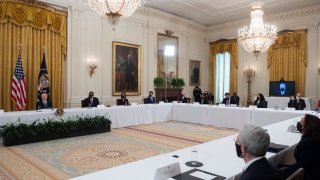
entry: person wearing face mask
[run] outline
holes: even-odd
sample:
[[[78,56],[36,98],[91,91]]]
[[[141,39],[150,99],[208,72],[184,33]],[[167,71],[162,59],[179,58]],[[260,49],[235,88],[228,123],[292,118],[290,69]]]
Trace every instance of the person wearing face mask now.
[[[230,105],[231,103],[230,95],[227,91],[227,93],[225,93],[225,97],[221,103],[226,105]]]
[[[95,97],[94,96],[94,92],[92,91],[90,91],[88,97],[84,99],[83,103],[83,107],[97,107],[98,104],[99,106],[99,99]]]
[[[301,118],[300,122],[297,123],[297,129],[302,135],[301,139],[295,149],[294,154],[296,161],[295,163],[282,170],[282,173],[285,179],[288,177],[299,168],[303,168],[304,174],[304,180],[313,180],[320,179],[320,119],[316,116],[310,114],[306,114],[305,116]]]
[[[301,98],[301,94],[299,93],[297,93],[296,96],[296,104],[295,109],[298,110],[304,110],[305,107],[306,109],[306,105],[304,99]]]
[[[125,106],[129,105],[129,102],[127,98],[126,97],[126,93],[125,92],[121,92],[121,99],[117,99],[117,105],[125,105]]]
[[[265,156],[270,143],[270,137],[268,133],[263,129],[250,124],[246,124],[240,129],[235,143],[237,156],[244,159],[245,165],[242,173],[239,180],[282,180],[283,178],[279,170],[272,166],[264,156]]]
[[[149,91],[149,96],[146,100],[146,104],[155,104],[156,102],[155,96],[154,98],[153,95],[153,91]]]
[[[296,98],[293,94],[293,96],[291,96],[289,102],[288,103],[288,107],[295,108],[296,106],[297,101],[296,103]]]
[[[267,102],[264,97],[263,94],[259,93],[258,95],[257,93],[257,98],[256,99],[253,103],[253,105],[257,106],[257,108],[267,108]]]

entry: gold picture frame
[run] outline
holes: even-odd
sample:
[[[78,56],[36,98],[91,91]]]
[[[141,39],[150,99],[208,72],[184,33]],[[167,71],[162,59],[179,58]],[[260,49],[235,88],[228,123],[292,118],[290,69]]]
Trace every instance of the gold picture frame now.
[[[200,71],[201,66],[200,65],[201,61],[193,60],[189,60],[189,85],[192,86],[200,86],[201,78],[201,74],[200,76],[201,69]]]
[[[113,96],[119,96],[123,90],[127,94],[125,95],[134,96],[141,95],[141,73],[140,69],[141,65],[141,46],[137,45],[112,41],[112,82]]]

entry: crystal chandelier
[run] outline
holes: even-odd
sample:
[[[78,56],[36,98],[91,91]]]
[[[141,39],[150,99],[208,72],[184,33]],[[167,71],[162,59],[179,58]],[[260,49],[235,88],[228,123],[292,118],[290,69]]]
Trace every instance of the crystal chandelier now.
[[[146,1],[147,0],[88,0],[88,3],[91,9],[93,10],[102,17],[108,16],[109,21],[114,27],[119,21],[120,17],[124,18],[129,17],[134,13],[137,8],[142,6]]]
[[[267,51],[270,46],[274,44],[277,37],[276,27],[271,25],[264,24],[263,22],[263,18],[262,3],[260,2],[256,2],[252,4],[251,19],[250,27],[245,26],[242,28],[238,30],[238,40],[240,44],[244,47],[246,51],[251,52],[256,56],[256,58],[259,56],[260,52],[263,52]]]

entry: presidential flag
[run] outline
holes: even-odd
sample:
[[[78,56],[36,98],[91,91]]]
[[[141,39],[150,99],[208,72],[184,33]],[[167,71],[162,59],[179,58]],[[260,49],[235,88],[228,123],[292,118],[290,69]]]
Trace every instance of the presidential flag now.
[[[48,101],[50,98],[50,85],[48,73],[46,64],[46,60],[45,53],[43,53],[42,63],[41,64],[38,79],[38,101],[41,100],[41,93],[45,92],[46,93],[48,94]]]
[[[16,64],[15,71],[13,75],[12,84],[12,94],[11,96],[13,100],[16,104],[16,109],[19,110],[19,111],[24,109],[26,105],[26,99],[27,101],[26,92],[26,82],[21,59],[21,55],[19,53],[18,58]]]

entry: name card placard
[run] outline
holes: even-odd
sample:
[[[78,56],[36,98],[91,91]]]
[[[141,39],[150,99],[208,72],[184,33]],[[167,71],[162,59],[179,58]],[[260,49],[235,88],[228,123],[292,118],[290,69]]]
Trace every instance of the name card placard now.
[[[99,109],[104,108],[106,107],[103,105],[97,105],[98,110]]]
[[[157,169],[155,173],[154,180],[165,180],[167,179],[175,176],[181,174],[181,169],[179,163],[180,162],[176,162],[176,163],[171,164]]]

